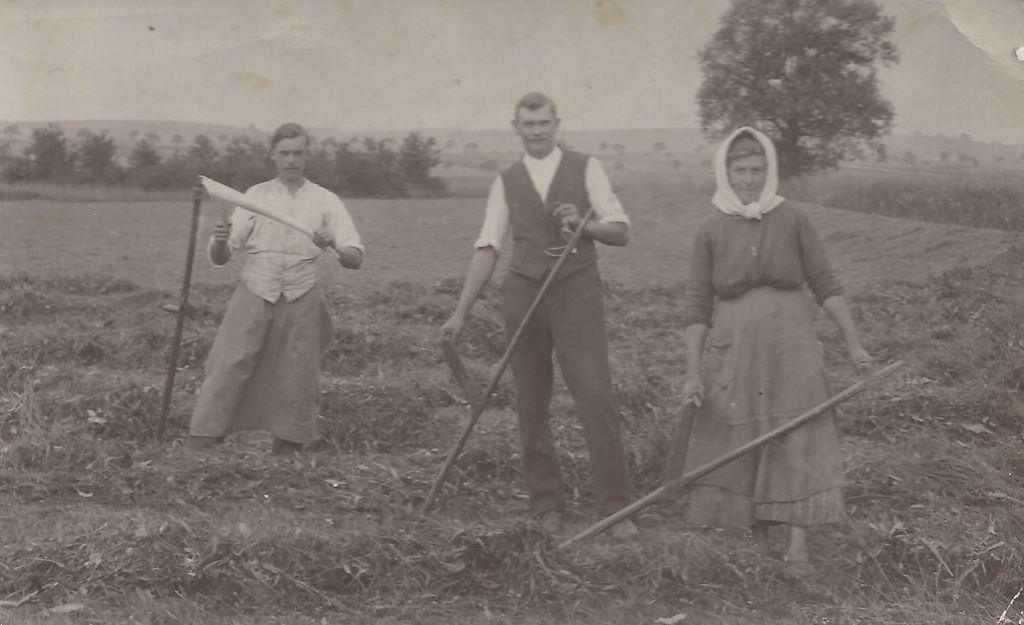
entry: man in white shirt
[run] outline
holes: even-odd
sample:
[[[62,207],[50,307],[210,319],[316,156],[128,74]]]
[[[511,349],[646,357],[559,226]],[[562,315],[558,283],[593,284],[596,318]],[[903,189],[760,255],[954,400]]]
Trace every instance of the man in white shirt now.
[[[199,450],[222,441],[227,434],[245,430],[265,430],[273,433],[273,453],[295,451],[314,440],[322,355],[332,340],[332,324],[325,300],[317,284],[317,259],[323,248],[334,247],[344,268],[359,269],[363,261],[363,246],[349,214],[338,196],[304,178],[309,139],[303,127],[289,123],[278,128],[271,140],[271,157],[279,175],[273,180],[253,186],[245,195],[305,223],[314,233],[314,239],[275,221],[236,206],[230,224],[217,223],[207,251],[214,265],[225,265],[235,249],[245,252],[245,265],[206,362],[206,376],[191,421],[188,449]]]
[[[608,245],[624,246],[629,241],[629,221],[598,160],[557,146],[555,140],[559,125],[555,103],[543,94],[531,93],[518,100],[512,125],[527,153],[495,180],[489,194],[484,222],[456,310],[440,332],[456,340],[474,303],[491,278],[508,234],[512,235],[512,259],[502,290],[502,308],[508,339],[514,334],[540,289],[541,284],[565,246],[565,238],[580,224],[581,216],[592,204],[596,217],[585,226],[582,238],[527,326],[510,362],[515,384],[524,471],[532,512],[548,530],[557,533],[563,529],[565,503],[561,473],[551,427],[549,406],[553,389],[553,351],[557,356],[563,376],[576,405],[588,447],[598,509],[607,516],[628,504],[632,496],[618,420],[613,404],[600,278],[596,262],[595,240]],[[628,520],[613,527],[612,533],[621,539],[636,536],[636,527]]]

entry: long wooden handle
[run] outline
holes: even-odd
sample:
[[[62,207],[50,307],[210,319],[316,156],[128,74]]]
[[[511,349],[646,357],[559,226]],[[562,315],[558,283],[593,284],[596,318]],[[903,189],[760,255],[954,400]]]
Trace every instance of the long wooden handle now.
[[[576,542],[597,534],[618,523],[654,503],[666,495],[682,489],[701,477],[762,446],[865,390],[904,365],[904,361],[897,361],[849,387],[840,393],[801,414],[785,424],[745,444],[726,454],[699,467],[677,479],[665,484],[649,494],[586,529],[558,545],[555,549],[562,549]]]
[[[156,431],[156,440],[161,441],[164,435],[167,417],[169,413],[181,339],[183,333],[185,318],[193,308],[188,301],[195,252],[199,218],[201,210],[202,194],[202,184],[198,181],[193,190],[193,205],[184,277],[178,306],[176,323],[171,345],[166,378],[160,413]]]
[[[663,483],[668,483],[682,476],[684,472],[689,443],[697,411],[696,403],[692,399],[684,405],[682,413],[676,423],[670,448],[666,462]]]
[[[428,513],[431,507],[474,427],[483,412],[505,369],[509,363],[526,325],[531,318],[562,267],[575,249],[583,233],[584,228],[594,215],[593,205],[584,215],[572,236],[542,285],[538,293],[507,346],[504,354],[477,404],[473,408],[469,420],[457,442],[449,454],[441,471],[435,480],[424,502],[422,509],[423,513]]]

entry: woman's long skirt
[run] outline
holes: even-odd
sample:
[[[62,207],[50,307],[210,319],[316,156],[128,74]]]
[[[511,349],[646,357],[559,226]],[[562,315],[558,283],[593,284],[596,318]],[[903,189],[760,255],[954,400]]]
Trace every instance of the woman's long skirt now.
[[[206,361],[205,378],[191,421],[190,435],[218,437],[245,430],[263,430],[290,442],[308,444],[315,440],[322,356],[332,340],[332,323],[325,299],[319,287],[315,287],[290,303],[282,296],[273,304],[254,294],[239,281]]]
[[[811,305],[803,290],[782,290],[760,286],[737,298],[718,302],[712,327],[707,338],[703,373],[705,399],[695,419],[686,460],[687,472],[782,425],[831,396],[817,339]],[[837,522],[845,517],[841,490],[843,477],[838,437],[833,414],[828,411],[781,437],[698,480],[690,493],[687,520],[700,525],[752,525],[755,521],[776,522],[805,526]]]

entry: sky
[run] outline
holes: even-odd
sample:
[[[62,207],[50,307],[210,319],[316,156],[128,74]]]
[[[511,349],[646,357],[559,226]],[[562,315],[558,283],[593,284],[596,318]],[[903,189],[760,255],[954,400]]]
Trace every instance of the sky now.
[[[729,0],[174,0],[0,0],[0,121],[167,120],[215,123],[271,129],[286,120],[347,132],[428,128],[507,129],[515,100],[526,91],[543,91],[557,100],[564,130],[698,127],[695,97],[701,78],[695,55],[710,39]],[[879,0],[896,22],[895,41],[903,60],[880,74],[884,93],[897,109],[896,131],[971,135],[974,139],[1024,143],[1024,64],[1013,51],[1024,44],[1024,5],[1021,0]]]

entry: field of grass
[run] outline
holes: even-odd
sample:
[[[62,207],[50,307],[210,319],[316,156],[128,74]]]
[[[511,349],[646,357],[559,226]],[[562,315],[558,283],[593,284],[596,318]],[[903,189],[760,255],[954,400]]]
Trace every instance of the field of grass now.
[[[264,435],[241,435],[210,454],[188,454],[181,448],[203,363],[239,268],[214,269],[199,259],[193,300],[201,314],[186,327],[167,444],[152,442],[173,318],[159,310],[180,288],[189,203],[0,202],[0,623],[450,623],[651,623],[685,613],[682,623],[995,623],[1024,583],[1024,395],[1024,337],[1021,333],[1024,240],[1017,233],[911,221],[813,206],[807,206],[845,283],[867,348],[882,362],[903,359],[910,363],[899,378],[848,403],[839,419],[847,478],[848,522],[810,532],[817,575],[799,580],[778,560],[758,558],[744,531],[687,527],[679,522],[679,501],[661,503],[643,517],[641,541],[625,545],[598,538],[562,554],[526,517],[509,380],[505,378],[441,497],[441,508],[426,518],[416,511],[468,413],[436,347],[436,330],[452,310],[483,210],[481,199],[347,201],[368,249],[366,268],[358,272],[330,271],[327,292],[334,314],[336,344],[328,354],[321,407],[323,443],[295,458],[271,458]],[[678,318],[693,231],[710,206],[680,179],[619,176],[616,181],[635,225],[630,247],[602,250],[616,398],[627,436],[631,472],[639,492],[657,486],[683,381],[683,343]],[[598,519],[591,503],[586,453],[568,395],[560,385],[553,408],[575,531]],[[484,379],[505,346],[493,286],[480,302],[460,348],[473,372]],[[837,389],[854,381],[835,331],[821,317],[820,332]],[[1006,612],[1011,623],[1022,615],[1019,605]]]
[[[783,182],[779,193],[789,199],[867,213],[932,222],[1019,231],[1024,229],[1024,170],[1018,165],[969,167],[956,164],[924,165],[891,162],[887,163],[845,163],[839,171]],[[657,187],[667,185],[693,193],[711,194],[714,190],[714,177],[709,154],[687,153],[676,158],[663,154],[632,154],[618,155],[608,152],[597,155],[614,182],[629,184],[644,178]],[[447,154],[443,158],[447,165],[436,172],[453,182],[457,197],[486,196],[489,183],[498,170],[508,166],[518,155],[504,152],[475,155]]]
[[[0,201],[39,199],[66,202],[131,202],[154,201],[177,201],[191,199],[191,189],[159,191],[149,191],[138,188],[123,186],[74,184],[60,184],[44,182],[27,182],[25,183],[0,183]]]
[[[922,220],[1019,231],[1024,229],[1024,171],[987,169],[968,171],[954,167],[907,170],[889,167],[851,167],[837,173],[788,184],[784,190],[787,197],[863,212]]]

